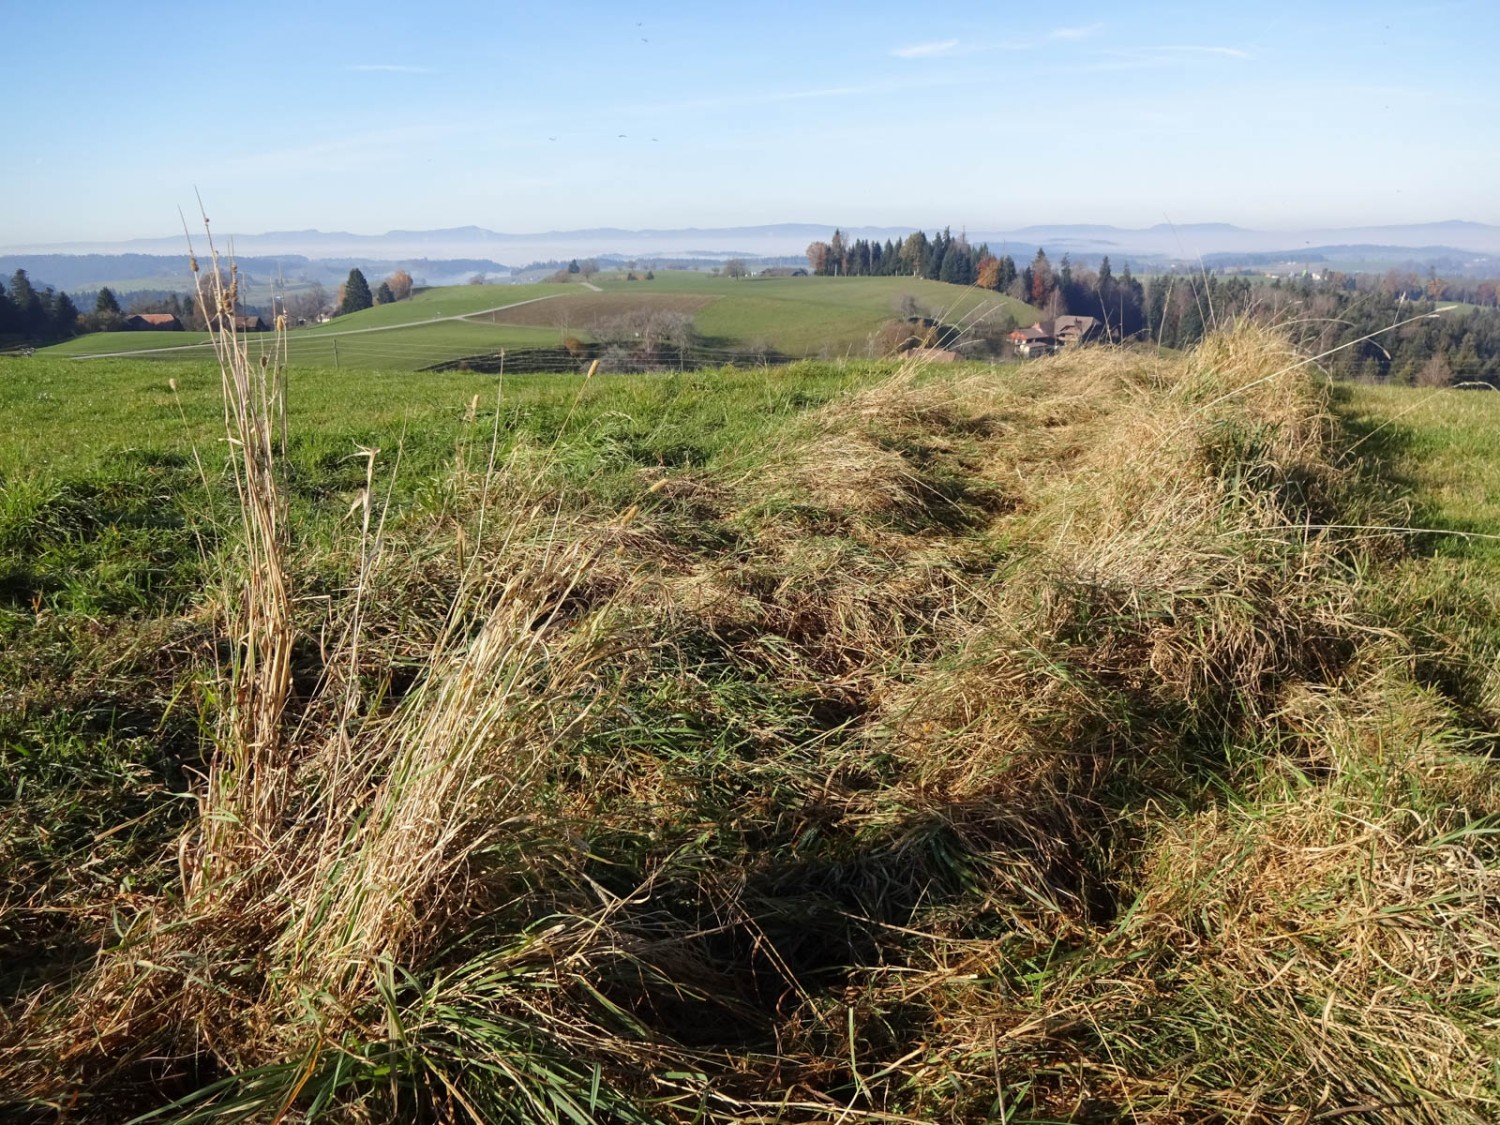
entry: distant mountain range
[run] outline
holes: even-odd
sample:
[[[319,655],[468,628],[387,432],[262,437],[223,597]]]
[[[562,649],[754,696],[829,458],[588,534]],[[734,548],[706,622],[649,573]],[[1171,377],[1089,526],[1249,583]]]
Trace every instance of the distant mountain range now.
[[[281,259],[297,273],[313,261],[329,269],[364,263],[455,263],[432,274],[500,270],[534,261],[606,256],[718,260],[728,257],[767,258],[801,254],[811,241],[830,238],[835,224],[786,223],[755,226],[630,230],[610,227],[509,234],[474,226],[427,230],[393,230],[379,235],[309,230],[215,236],[222,250],[232,247],[241,260],[256,258],[260,273],[273,268],[268,259]],[[1022,259],[1043,246],[1054,260],[1066,252],[1083,261],[1110,254],[1117,266],[1128,260],[1141,266],[1204,262],[1217,265],[1254,255],[1258,260],[1418,263],[1441,262],[1453,267],[1500,268],[1469,259],[1500,255],[1500,227],[1463,220],[1420,224],[1279,231],[1253,230],[1222,223],[1160,225],[1137,229],[1091,224],[1034,225],[1010,230],[967,230],[968,239]],[[181,235],[106,243],[55,243],[0,247],[4,265],[50,255],[131,255],[142,268],[153,258],[184,259],[187,247]],[[918,227],[845,227],[845,238],[897,239]],[[63,279],[39,275],[39,280],[65,286]],[[158,269],[144,270],[135,277],[158,275]],[[88,280],[108,283],[108,276]]]

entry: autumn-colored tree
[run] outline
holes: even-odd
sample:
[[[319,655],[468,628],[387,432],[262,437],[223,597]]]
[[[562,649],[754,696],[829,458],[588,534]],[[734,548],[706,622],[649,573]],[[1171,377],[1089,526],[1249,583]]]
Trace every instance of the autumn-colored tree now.
[[[975,284],[980,288],[991,290],[1000,290],[1000,264],[998,259],[990,257],[984,259],[980,262]]]
[[[1054,275],[1044,250],[1039,248],[1031,267],[1031,303],[1038,308],[1045,308],[1055,285]]]
[[[809,263],[810,272],[814,275],[821,276],[828,272],[829,262],[832,247],[827,242],[815,241],[807,247],[806,255]]]
[[[395,301],[407,300],[411,296],[413,281],[411,276],[405,269],[398,269],[385,279],[385,284],[389,287]]]

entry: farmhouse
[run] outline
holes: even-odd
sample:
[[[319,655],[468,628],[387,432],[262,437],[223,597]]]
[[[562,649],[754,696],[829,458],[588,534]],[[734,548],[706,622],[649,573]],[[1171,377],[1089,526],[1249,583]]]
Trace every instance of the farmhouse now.
[[[1039,323],[1027,328],[1018,328],[1008,335],[1018,355],[1029,356],[1043,355],[1056,349],[1057,343],[1056,338]]]
[[[132,315],[126,318],[123,323],[126,330],[182,331],[183,326],[176,315],[168,313],[142,313]]]
[[[1089,316],[1061,315],[1052,322],[1052,331],[1059,344],[1063,346],[1088,342],[1100,333],[1101,327],[1100,320]]]
[[[1062,315],[1049,320],[1036,322],[1030,328],[1018,328],[1008,335],[1018,355],[1029,356],[1044,355],[1061,348],[1090,342],[1102,332],[1102,325],[1096,317],[1074,315]]]

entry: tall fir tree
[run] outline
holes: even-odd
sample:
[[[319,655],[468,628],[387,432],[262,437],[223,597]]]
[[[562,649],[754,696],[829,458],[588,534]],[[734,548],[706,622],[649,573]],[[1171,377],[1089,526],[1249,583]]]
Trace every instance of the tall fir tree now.
[[[50,338],[62,340],[68,339],[77,334],[79,323],[79,311],[67,292],[60,291],[53,295],[49,312],[49,330],[47,334]]]
[[[353,268],[350,272],[344,287],[343,299],[337,311],[337,315],[343,315],[373,307],[373,297],[365,277],[358,268]]]

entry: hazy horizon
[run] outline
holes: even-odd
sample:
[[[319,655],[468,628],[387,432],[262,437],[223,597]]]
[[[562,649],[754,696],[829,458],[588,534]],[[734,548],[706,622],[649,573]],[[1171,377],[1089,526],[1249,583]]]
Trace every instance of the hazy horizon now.
[[[196,188],[218,231],[394,231],[476,226],[505,232],[750,226],[825,217],[850,226],[948,225],[982,231],[1089,222],[1128,228],[1222,222],[1259,231],[1466,221],[1500,224],[1496,96],[1483,81],[1500,28],[1497,5],[1469,0],[1424,5],[1266,3],[1244,11],[1155,0],[1132,8],[1084,1],[1061,17],[938,0],[913,20],[907,5],[831,3],[810,11],[786,2],[723,10],[676,3],[580,4],[557,12],[464,3],[419,7],[338,3],[312,10],[278,1],[244,13],[172,5],[134,21],[92,0],[84,5],[13,8],[4,15],[0,60],[11,79],[10,168],[0,185],[0,246],[119,241],[171,234],[180,208],[196,219]]]

